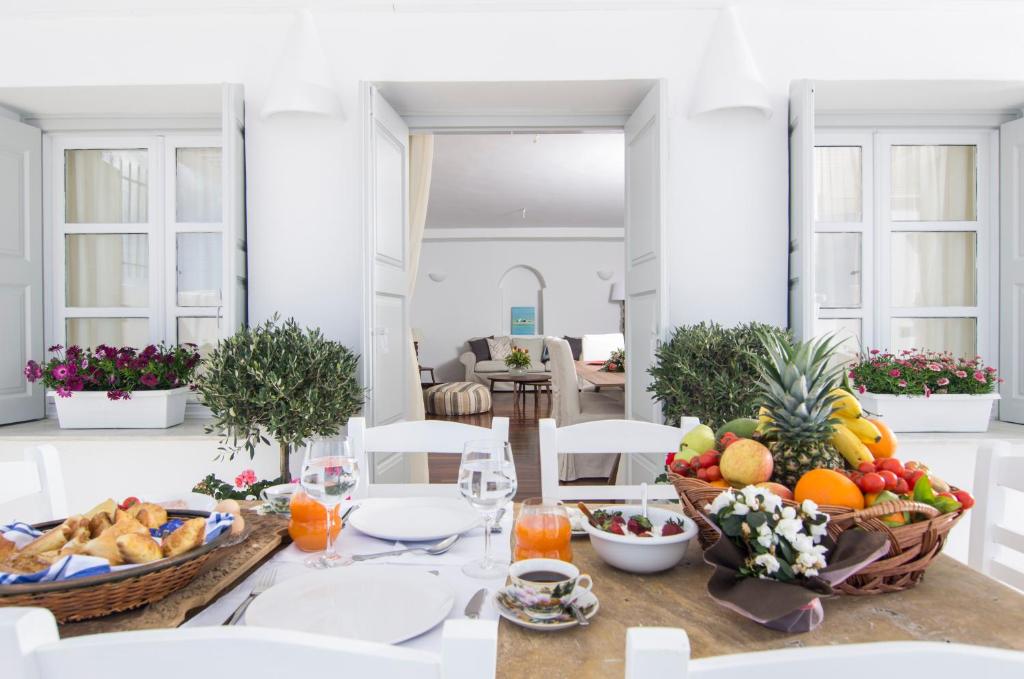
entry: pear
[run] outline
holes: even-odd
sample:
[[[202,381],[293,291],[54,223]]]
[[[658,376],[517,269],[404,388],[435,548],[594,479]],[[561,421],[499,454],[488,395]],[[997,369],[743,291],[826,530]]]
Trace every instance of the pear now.
[[[688,432],[682,439],[681,449],[684,447],[695,453],[700,454],[712,449],[715,444],[715,432],[708,426],[704,424],[699,424]]]

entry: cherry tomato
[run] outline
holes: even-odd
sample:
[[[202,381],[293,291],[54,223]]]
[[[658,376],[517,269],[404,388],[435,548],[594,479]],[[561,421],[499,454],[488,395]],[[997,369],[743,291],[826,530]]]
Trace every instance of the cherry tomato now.
[[[706,468],[711,466],[717,463],[717,459],[715,454],[711,452],[706,452],[700,455],[700,462],[702,467]]]
[[[903,495],[909,493],[910,487],[906,479],[902,478],[899,478],[895,487],[895,492],[899,495]]]
[[[926,475],[925,471],[918,469],[914,469],[908,479],[908,484],[910,487],[914,487],[920,478]]]
[[[690,468],[690,466],[686,461],[682,460],[676,460],[670,465],[670,469],[672,472],[681,476],[686,476],[686,475]]]
[[[879,462],[878,466],[880,471],[891,471],[898,477],[902,475],[904,467],[900,461],[894,458],[886,458]]]
[[[887,470],[883,470],[876,473],[884,480],[886,490],[894,490],[897,484],[898,478],[892,471]]]
[[[708,471],[704,468],[699,468],[696,473],[697,473],[697,478],[701,480],[708,481]]]
[[[859,471],[865,474],[872,473],[876,471],[876,465],[872,462],[863,462],[858,465],[858,471]]]
[[[704,469],[708,481],[716,481],[721,479],[722,477],[720,469],[718,465],[712,465]]]
[[[126,510],[133,505],[139,503],[140,501],[137,497],[129,496],[118,506],[123,510]]]
[[[953,493],[954,497],[959,501],[964,509],[971,509],[975,504],[975,499],[967,491],[959,490]]]
[[[864,493],[878,493],[885,489],[886,485],[885,479],[880,474],[875,472],[871,472],[864,475],[861,481],[862,485],[861,488]]]

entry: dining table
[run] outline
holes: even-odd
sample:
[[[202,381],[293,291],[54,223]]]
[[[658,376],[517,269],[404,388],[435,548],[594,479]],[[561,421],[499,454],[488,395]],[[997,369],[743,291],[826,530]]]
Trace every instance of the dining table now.
[[[599,389],[603,387],[613,387],[624,388],[626,376],[624,371],[618,372],[610,372],[603,369],[603,363],[590,363],[582,361],[576,361],[575,366],[576,372],[579,377],[593,385]]]

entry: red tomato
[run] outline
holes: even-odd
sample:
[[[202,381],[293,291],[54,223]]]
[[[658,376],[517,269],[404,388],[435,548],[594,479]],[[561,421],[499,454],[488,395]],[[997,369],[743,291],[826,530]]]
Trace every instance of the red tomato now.
[[[870,462],[861,462],[857,470],[865,474],[872,473],[876,471],[876,467],[874,463]]]
[[[137,497],[129,496],[118,506],[123,510],[126,510],[133,505],[141,502]]]
[[[861,481],[862,485],[862,491],[866,493],[878,493],[885,489],[886,482],[880,474],[875,472],[871,472],[864,475]]]
[[[706,452],[700,455],[700,463],[702,467],[706,468],[716,464],[717,462],[717,456],[712,452]]]
[[[701,480],[708,481],[708,473],[705,468],[701,468],[697,470],[697,478]]]
[[[902,463],[898,460],[894,458],[886,458],[879,461],[878,466],[880,470],[893,472],[898,477],[902,475],[904,469]]]
[[[964,509],[971,509],[975,504],[975,500],[967,491],[959,490],[953,493],[954,497],[959,501]]]
[[[722,476],[718,465],[711,465],[704,470],[708,481],[716,481],[722,478]]]
[[[906,479],[902,478],[898,478],[896,486],[894,491],[899,495],[903,495],[909,493],[910,487]]]
[[[907,480],[910,487],[914,487],[920,478],[926,475],[925,471],[918,469],[914,469]]]
[[[672,462],[670,466],[670,470],[674,473],[681,476],[686,476],[686,475],[690,468],[690,465],[684,460],[677,460]]]
[[[886,490],[894,490],[898,481],[896,474],[889,470],[883,470],[877,473],[884,481]]]

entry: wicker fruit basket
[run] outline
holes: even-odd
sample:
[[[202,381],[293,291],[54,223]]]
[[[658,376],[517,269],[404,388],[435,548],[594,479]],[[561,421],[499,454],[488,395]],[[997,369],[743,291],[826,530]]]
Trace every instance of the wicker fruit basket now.
[[[903,591],[916,585],[923,577],[928,566],[941,551],[949,532],[962,517],[964,510],[943,514],[932,506],[918,502],[901,500],[883,503],[861,510],[825,505],[818,508],[830,516],[828,531],[833,540],[846,530],[857,529],[884,532],[889,540],[890,547],[888,553],[836,587],[839,592],[848,595],[869,595]],[[669,473],[669,478],[678,492],[684,513],[698,524],[700,544],[705,550],[718,539],[718,533],[710,526],[701,509],[725,490],[700,480]],[[890,527],[881,521],[881,517],[904,510],[928,517],[902,526]],[[783,501],[795,507],[795,502]]]
[[[0,585],[0,606],[35,606],[49,609],[60,623],[79,621],[103,616],[140,607],[160,600],[190,582],[219,548],[239,543],[245,536],[232,536],[228,530],[210,541],[184,554],[131,568],[100,575],[55,582],[9,585]],[[209,512],[188,510],[174,510],[167,513],[172,518],[207,517]],[[44,530],[60,525],[62,520],[34,525],[36,529]]]

